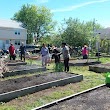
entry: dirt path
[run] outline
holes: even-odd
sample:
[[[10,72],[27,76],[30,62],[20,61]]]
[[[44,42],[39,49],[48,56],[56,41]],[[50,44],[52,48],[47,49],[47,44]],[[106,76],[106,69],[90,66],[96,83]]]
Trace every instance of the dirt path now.
[[[42,110],[110,110],[110,88],[104,87],[102,87],[100,88],[87,93],[85,93],[81,95],[75,97],[71,99],[57,104],[57,105],[44,109],[39,109]]]

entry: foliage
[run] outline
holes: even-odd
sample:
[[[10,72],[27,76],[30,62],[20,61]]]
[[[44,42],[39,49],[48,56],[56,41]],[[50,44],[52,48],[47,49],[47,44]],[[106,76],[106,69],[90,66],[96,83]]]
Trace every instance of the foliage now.
[[[106,39],[102,39],[100,43],[101,52],[109,54],[110,48],[110,40],[109,40],[105,38]]]
[[[21,9],[16,13],[14,15],[12,19],[14,19],[15,20],[23,23],[23,27],[27,29],[28,37],[29,38],[32,33],[33,35],[33,33],[37,35],[36,38],[36,40],[38,40],[42,37],[51,33],[51,32],[54,28],[55,23],[52,20],[52,12],[51,14],[50,10],[43,6],[40,7],[39,5],[39,7],[34,5],[32,5],[26,4],[28,5],[23,5]]]
[[[85,44],[89,45],[90,38],[91,39],[93,40],[90,41],[94,41],[94,39],[92,39],[93,37],[93,30],[94,32],[93,27],[94,27],[98,29],[102,27],[98,24],[94,24],[93,21],[85,22],[86,23],[79,21],[81,20],[77,19],[70,18],[66,20],[65,19],[62,27],[63,34],[62,32],[62,35],[61,35],[64,42],[66,41],[68,44],[74,47],[83,46]]]
[[[55,67],[53,68],[55,68],[55,72],[62,72],[64,70],[64,66],[63,63],[59,62],[61,63],[56,63]]]

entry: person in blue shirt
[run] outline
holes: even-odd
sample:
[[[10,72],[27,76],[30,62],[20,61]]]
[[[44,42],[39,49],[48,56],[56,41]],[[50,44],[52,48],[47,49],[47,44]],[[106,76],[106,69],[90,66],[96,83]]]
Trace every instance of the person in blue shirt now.
[[[20,53],[20,57],[21,61],[23,57],[24,59],[24,63],[25,61],[25,59],[26,47],[25,48],[23,41],[19,49]]]
[[[42,66],[46,66],[48,62],[49,54],[49,50],[47,46],[43,43],[43,45],[41,49],[42,61]]]

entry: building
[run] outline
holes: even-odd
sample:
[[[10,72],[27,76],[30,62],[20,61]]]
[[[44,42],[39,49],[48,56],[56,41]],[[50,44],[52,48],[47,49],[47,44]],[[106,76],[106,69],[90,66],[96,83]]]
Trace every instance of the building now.
[[[100,37],[100,39],[106,39],[110,40],[110,27],[102,29],[96,30],[95,34],[96,32],[96,35]]]
[[[0,20],[0,49],[8,49],[10,45],[10,43],[14,43],[13,44],[17,50],[20,46],[21,44],[21,42],[25,42],[23,43],[26,44],[27,36],[27,30],[26,29],[22,27],[22,23],[12,20]]]
[[[110,27],[107,28],[101,29],[95,31],[96,34],[95,35],[96,35],[96,38],[98,36],[100,38],[101,41],[104,41],[105,40],[105,42],[104,42],[105,43],[105,45],[103,44],[103,47],[101,46],[101,42],[98,42],[96,43],[96,47],[98,49],[98,48],[103,48],[101,49],[103,51],[106,50],[107,53],[110,53]],[[106,43],[105,43],[106,42]]]

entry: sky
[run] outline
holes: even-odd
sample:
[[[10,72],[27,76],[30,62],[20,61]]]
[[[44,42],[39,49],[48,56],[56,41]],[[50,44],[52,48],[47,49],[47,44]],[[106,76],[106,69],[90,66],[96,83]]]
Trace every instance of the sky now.
[[[13,17],[13,15],[21,9],[22,5],[27,4],[32,4],[38,6],[45,6],[49,9],[50,9],[53,14],[53,20],[55,20],[59,23],[63,21],[64,18],[67,19],[70,17],[75,18],[77,18],[81,20],[86,22],[89,21],[93,21],[91,20],[95,19],[95,22],[100,24],[104,27],[110,27],[110,0],[0,0],[0,19],[9,19]]]

